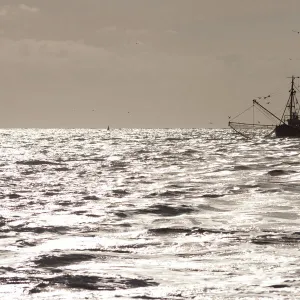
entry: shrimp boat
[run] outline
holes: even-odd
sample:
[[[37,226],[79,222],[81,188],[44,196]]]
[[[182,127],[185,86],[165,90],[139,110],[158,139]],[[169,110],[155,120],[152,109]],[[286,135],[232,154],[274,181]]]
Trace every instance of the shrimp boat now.
[[[299,115],[300,107],[296,95],[296,91],[299,91],[295,84],[295,79],[300,77],[291,76],[291,87],[289,91],[289,97],[282,115],[281,118],[278,117],[260,103],[255,99],[253,99],[253,104],[248,108],[240,114],[231,120],[228,124],[229,127],[234,130],[234,132],[241,135],[246,138],[251,138],[257,136],[264,136],[266,137],[274,135],[277,137],[300,137],[300,122]],[[240,122],[234,122],[234,119],[239,117],[251,109],[253,113],[252,119],[252,123]],[[272,122],[268,124],[261,124],[259,121],[255,122],[255,111],[257,110]],[[264,100],[270,97],[269,95],[265,97],[259,97]]]

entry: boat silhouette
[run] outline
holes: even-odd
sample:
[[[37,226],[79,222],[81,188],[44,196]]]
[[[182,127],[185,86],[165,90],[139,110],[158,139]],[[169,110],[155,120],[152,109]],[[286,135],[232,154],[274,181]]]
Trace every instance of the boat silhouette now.
[[[236,117],[230,119],[228,126],[234,130],[234,132],[239,134],[247,138],[255,137],[257,132],[264,133],[265,136],[270,136],[273,134],[277,137],[300,137],[300,125],[299,114],[300,108],[299,103],[296,96],[296,91],[299,91],[295,84],[295,79],[300,77],[291,76],[287,78],[291,78],[291,86],[289,92],[289,97],[282,115],[280,118],[273,113],[268,109],[261,104],[258,100],[254,99],[253,98],[252,105]],[[232,121],[251,109],[253,112],[252,123],[242,122],[238,122]],[[259,121],[255,121],[254,114],[255,116],[255,108],[257,109],[267,117],[268,119],[273,121],[273,124],[263,124]],[[259,100],[270,98],[271,95],[263,97],[259,97]],[[270,104],[269,100],[266,104]]]

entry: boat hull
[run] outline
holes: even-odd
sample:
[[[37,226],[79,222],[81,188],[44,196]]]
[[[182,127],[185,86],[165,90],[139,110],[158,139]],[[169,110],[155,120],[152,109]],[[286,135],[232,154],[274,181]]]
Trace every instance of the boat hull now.
[[[286,124],[281,124],[283,125],[276,126],[275,129],[275,133],[277,137],[299,137],[300,139],[300,127],[297,126],[297,127],[290,126]]]

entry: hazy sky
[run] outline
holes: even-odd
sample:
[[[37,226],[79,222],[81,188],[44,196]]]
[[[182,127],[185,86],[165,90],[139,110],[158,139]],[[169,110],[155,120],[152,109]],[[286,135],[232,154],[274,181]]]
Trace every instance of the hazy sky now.
[[[106,127],[108,123],[112,127],[156,128],[161,127],[227,127],[228,115],[233,116],[251,104],[252,98],[272,94],[270,107],[277,113],[282,111],[288,96],[289,81],[286,77],[292,75],[300,75],[300,35],[291,30],[300,30],[300,0],[294,0],[19,0],[0,0],[0,95],[1,103],[0,127]]]

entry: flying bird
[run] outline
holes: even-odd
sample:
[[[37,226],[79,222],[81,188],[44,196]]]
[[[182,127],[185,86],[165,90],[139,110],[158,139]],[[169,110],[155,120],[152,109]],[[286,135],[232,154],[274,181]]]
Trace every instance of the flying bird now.
[[[266,99],[272,97],[270,96],[272,95],[268,95],[262,98]]]
[[[300,34],[300,32],[295,30],[292,30],[292,31],[297,33]]]
[[[270,104],[270,102],[265,103],[268,104]]]

